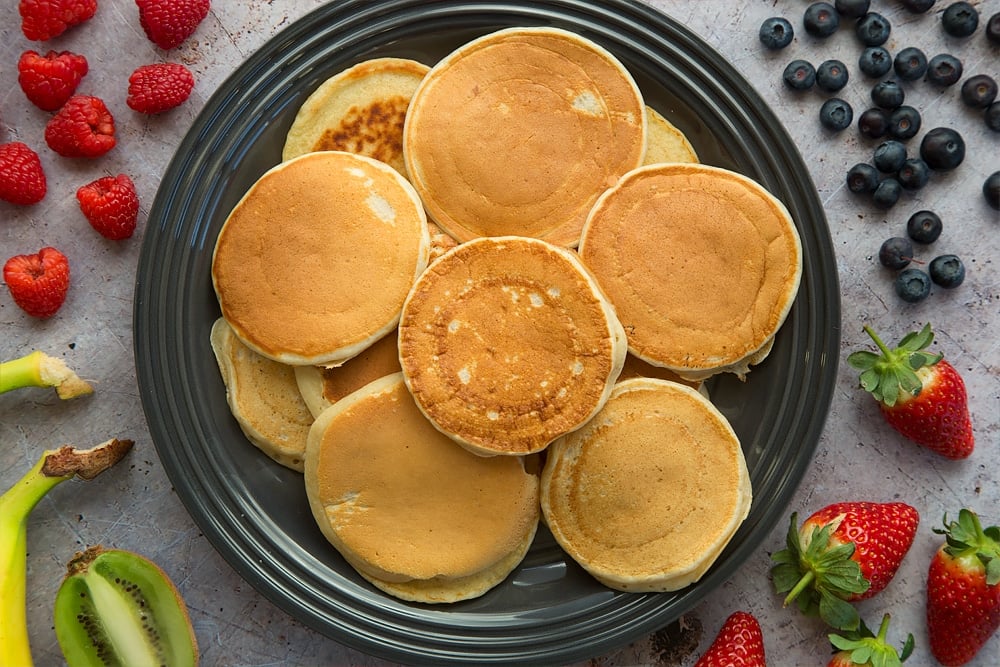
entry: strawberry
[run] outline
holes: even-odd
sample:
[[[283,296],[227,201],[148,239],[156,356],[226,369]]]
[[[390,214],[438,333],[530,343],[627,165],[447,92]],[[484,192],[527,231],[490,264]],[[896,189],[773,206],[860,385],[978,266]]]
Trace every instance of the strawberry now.
[[[32,50],[25,50],[18,61],[18,81],[27,98],[40,109],[47,111],[56,111],[72,96],[84,75],[88,73],[88,63],[85,57],[68,51],[57,52],[51,49],[44,57]]]
[[[22,20],[21,30],[27,39],[37,41],[49,40],[61,34],[69,28],[86,21],[93,17],[97,9],[97,0],[20,0],[19,9]]]
[[[964,459],[973,452],[974,438],[964,382],[954,367],[939,355],[923,351],[934,339],[929,323],[919,332],[912,332],[903,337],[895,349],[890,350],[867,325],[863,328],[874,340],[881,354],[863,350],[852,353],[847,359],[850,365],[860,371],[860,385],[878,400],[881,414],[892,427],[908,439],[949,459]]]
[[[57,312],[65,300],[69,286],[70,272],[67,257],[53,247],[44,247],[35,255],[17,255],[8,259],[3,268],[3,278],[15,302],[29,315],[40,318],[50,317]]]
[[[99,157],[114,147],[116,142],[114,119],[102,100],[96,97],[83,95],[74,95],[48,122],[45,129],[45,141],[52,150],[65,157]]]
[[[786,593],[785,606],[795,600],[803,612],[809,615],[818,614],[826,623],[839,630],[857,630],[860,620],[857,611],[848,603],[872,597],[885,588],[892,579],[913,541],[919,522],[918,510],[904,503],[842,502],[829,505],[816,511],[796,530],[797,515],[793,513],[786,541],[786,548],[771,555],[776,564],[771,570],[776,593]]]
[[[883,618],[877,636],[861,621],[859,630],[846,636],[834,634],[828,635],[831,643],[837,651],[828,663],[827,667],[898,667],[911,655],[914,648],[914,635],[909,634],[901,652],[886,642],[886,638],[890,617],[887,613]]]
[[[931,652],[941,664],[950,667],[964,664],[973,659],[990,637],[1000,626],[1000,527],[994,526],[983,529],[977,514],[967,509],[962,509],[956,522],[948,523],[946,516],[943,529],[935,528],[933,532],[946,535],[946,541],[933,556],[929,568],[927,584],[927,621]]]
[[[76,194],[81,210],[93,228],[106,238],[114,240],[129,238],[135,230],[139,208],[139,201],[133,181],[124,173],[115,177],[109,176],[103,177],[79,188]]]
[[[159,63],[139,67],[130,75],[127,100],[128,106],[137,112],[149,114],[156,114],[178,106],[190,96],[195,82],[191,71],[181,64],[171,63]]]
[[[766,667],[762,632],[758,621],[752,614],[742,611],[736,611],[728,617],[711,645],[695,664],[695,667]]]
[[[47,181],[38,154],[23,142],[9,142],[0,145],[0,199],[19,205],[31,205],[43,199],[47,191]]]
[[[210,7],[210,0],[136,0],[139,12],[140,24],[149,39],[162,49],[169,50],[181,44],[194,32],[200,23],[208,14]]]

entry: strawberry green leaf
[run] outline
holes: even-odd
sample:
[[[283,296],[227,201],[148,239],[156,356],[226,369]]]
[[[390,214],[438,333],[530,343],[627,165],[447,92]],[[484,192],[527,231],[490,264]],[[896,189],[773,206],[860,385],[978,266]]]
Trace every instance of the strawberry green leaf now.
[[[929,325],[925,325],[921,331],[909,333],[903,337],[895,349],[890,349],[867,324],[864,329],[874,341],[881,354],[865,350],[855,351],[848,356],[847,361],[851,366],[860,371],[860,384],[863,389],[870,392],[876,400],[890,408],[907,395],[912,396],[918,395],[922,388],[922,382],[916,372],[922,368],[936,364],[943,356],[922,351],[934,338]]]
[[[841,630],[852,630],[858,627],[860,618],[854,606],[825,589],[820,589],[818,609],[820,618],[833,628]]]

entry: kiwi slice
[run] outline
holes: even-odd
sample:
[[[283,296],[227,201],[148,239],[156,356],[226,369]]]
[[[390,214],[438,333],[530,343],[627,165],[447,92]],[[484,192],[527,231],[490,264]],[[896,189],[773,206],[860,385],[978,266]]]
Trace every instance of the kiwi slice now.
[[[57,594],[54,613],[56,636],[69,667],[112,666],[132,667],[164,665],[171,667],[192,667],[198,663],[198,648],[186,607],[175,586],[159,567],[147,559],[134,553],[95,546],[77,554],[68,565],[68,573]]]

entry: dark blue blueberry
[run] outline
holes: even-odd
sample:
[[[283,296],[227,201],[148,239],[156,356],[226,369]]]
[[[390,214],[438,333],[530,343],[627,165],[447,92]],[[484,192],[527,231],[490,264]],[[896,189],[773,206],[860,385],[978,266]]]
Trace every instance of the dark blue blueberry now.
[[[934,4],[936,0],[901,0],[901,4],[912,13],[924,13],[930,9]]]
[[[920,79],[926,73],[928,64],[926,56],[921,50],[915,47],[907,47],[898,52],[895,57],[893,65],[896,74],[899,78],[909,81]]]
[[[963,262],[957,255],[951,254],[946,254],[934,258],[928,266],[931,279],[934,283],[944,288],[949,289],[957,287],[963,283],[966,271]]]
[[[873,202],[880,208],[887,209],[895,205],[900,197],[902,190],[901,186],[895,178],[889,177],[881,181],[872,195]]]
[[[819,118],[822,125],[828,129],[837,132],[845,129],[851,125],[853,120],[853,110],[849,103],[842,99],[838,98],[830,98],[823,103],[820,109]]]
[[[989,105],[985,112],[984,117],[987,128],[995,132],[1000,132],[1000,101],[996,101]]]
[[[988,41],[993,44],[1000,45],[1000,12],[992,15],[987,22],[985,33]]]
[[[961,78],[963,70],[963,64],[958,58],[950,54],[937,54],[929,60],[927,72],[927,78],[931,83],[942,86],[950,86],[954,84]]]
[[[961,1],[950,4],[944,11],[941,18],[942,26],[946,33],[954,37],[967,37],[973,34],[978,26],[980,16],[974,6],[967,2]]]
[[[847,18],[859,18],[868,12],[870,5],[870,0],[835,0],[835,8],[840,15]]]
[[[962,85],[961,90],[961,96],[964,103],[972,107],[984,108],[989,106],[996,98],[998,93],[998,84],[994,79],[987,75],[979,74],[968,78]]]
[[[879,46],[883,44],[888,40],[891,30],[891,23],[883,16],[875,12],[869,12],[860,18],[856,24],[855,31],[857,38],[866,46]]]
[[[905,301],[912,303],[921,301],[929,295],[931,283],[930,278],[925,272],[914,268],[907,268],[900,272],[897,276],[894,284],[897,295]]]
[[[878,253],[879,262],[887,268],[894,270],[905,268],[910,263],[913,258],[913,247],[909,239],[902,237],[892,237],[883,242]]]
[[[873,165],[881,172],[891,174],[898,172],[907,158],[907,154],[905,145],[898,141],[890,139],[881,143],[875,148],[873,156]]]
[[[827,37],[833,34],[839,28],[839,16],[834,6],[826,2],[815,2],[806,8],[803,18],[803,24],[807,33],[816,37]]]
[[[847,84],[849,76],[848,69],[844,63],[835,59],[831,59],[823,62],[816,68],[816,83],[819,88],[827,92],[835,92],[840,90]]]
[[[784,70],[783,75],[784,82],[791,88],[795,90],[808,90],[815,84],[816,76],[815,69],[812,64],[804,60],[798,59],[789,63]]]
[[[922,159],[918,158],[910,158],[904,161],[897,174],[897,178],[904,189],[913,191],[921,189],[928,183],[930,174],[930,169]]]
[[[914,107],[907,105],[901,105],[890,112],[887,131],[890,136],[896,139],[905,140],[913,137],[918,133],[922,123],[921,115]]]
[[[982,190],[985,199],[989,206],[1000,211],[1000,171],[996,171],[991,174],[984,182]]]
[[[889,72],[892,67],[892,58],[890,54],[884,47],[878,46],[872,46],[864,49],[859,57],[858,65],[863,74],[873,78],[877,78],[882,76]]]
[[[938,239],[942,231],[943,225],[939,216],[934,212],[927,210],[920,210],[910,216],[907,222],[907,233],[910,238],[918,243],[927,244],[932,243]]]
[[[847,186],[850,191],[859,194],[865,194],[874,192],[879,183],[880,176],[878,170],[870,164],[866,163],[858,163],[849,169],[847,173]]]
[[[964,159],[966,150],[965,143],[960,134],[953,129],[945,127],[937,127],[925,134],[921,142],[920,155],[930,168],[940,171],[951,170],[960,165]]]
[[[905,98],[905,94],[903,89],[895,80],[886,80],[878,83],[873,86],[870,93],[873,103],[877,106],[884,109],[891,110],[897,108],[902,105]]]
[[[794,36],[794,31],[793,27],[789,21],[782,17],[771,17],[763,21],[759,30],[759,38],[762,44],[767,48],[776,50],[784,48],[790,44]]]
[[[889,115],[883,110],[877,107],[873,107],[866,110],[860,114],[858,122],[858,127],[861,134],[866,137],[874,139],[881,138],[887,134],[889,126]]]

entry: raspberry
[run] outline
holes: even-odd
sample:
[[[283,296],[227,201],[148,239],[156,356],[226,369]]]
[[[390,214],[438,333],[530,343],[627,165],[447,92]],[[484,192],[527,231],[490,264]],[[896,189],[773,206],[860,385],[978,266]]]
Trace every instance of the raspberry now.
[[[76,194],[81,210],[93,228],[106,238],[114,240],[129,238],[135,230],[139,208],[139,201],[133,181],[124,173],[115,177],[109,176],[103,177],[79,188]]]
[[[210,0],[136,0],[139,12],[140,24],[149,39],[162,49],[169,50],[179,45],[188,38],[207,15],[210,8]]]
[[[184,65],[172,63],[163,63],[141,66],[130,75],[127,100],[128,106],[139,113],[156,114],[178,106],[189,97],[195,82],[192,73]]]
[[[22,20],[21,30],[24,36],[30,40],[39,41],[49,40],[61,34],[69,28],[92,18],[97,10],[97,0],[21,0],[19,4],[19,10]]]
[[[32,50],[28,50],[21,54],[18,64],[18,81],[27,98],[40,109],[47,111],[54,111],[60,108],[74,93],[83,76],[88,73],[88,64],[85,57],[68,51],[57,52],[51,49],[44,57]]]
[[[52,150],[65,157],[99,157],[116,145],[114,119],[101,99],[93,96],[74,95],[66,103],[49,121],[45,129],[45,141]]]
[[[56,313],[64,302],[69,288],[70,271],[67,257],[53,247],[44,247],[35,255],[17,255],[8,259],[3,268],[3,278],[16,304],[31,316],[41,318],[49,317]]]
[[[36,203],[45,197],[47,189],[47,181],[38,154],[23,142],[10,142],[0,145],[0,199],[19,205],[28,205]]]

